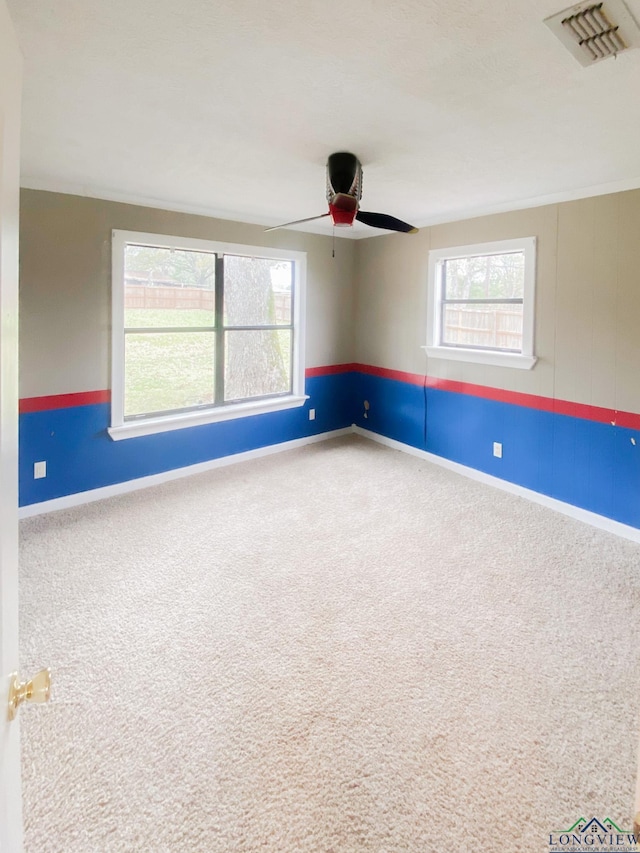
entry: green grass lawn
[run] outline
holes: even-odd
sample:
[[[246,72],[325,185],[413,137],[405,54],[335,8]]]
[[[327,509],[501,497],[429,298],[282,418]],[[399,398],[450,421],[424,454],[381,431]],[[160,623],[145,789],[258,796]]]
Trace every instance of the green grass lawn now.
[[[215,337],[213,332],[186,332],[126,334],[125,377],[125,417],[141,414],[174,410],[212,404],[215,398]],[[135,309],[127,312],[126,323],[129,328],[209,325],[212,321],[211,313],[206,311],[172,311]],[[275,337],[277,362],[289,376],[291,333],[287,330],[271,332]],[[247,366],[257,356],[247,349]],[[236,360],[236,370],[242,371],[242,364]]]
[[[214,403],[215,342],[213,333],[185,333],[127,334],[125,365],[125,416],[183,408]]]
[[[183,327],[213,326],[215,318],[213,311],[178,309],[169,310],[163,309],[126,309],[125,314],[125,328],[170,327]]]

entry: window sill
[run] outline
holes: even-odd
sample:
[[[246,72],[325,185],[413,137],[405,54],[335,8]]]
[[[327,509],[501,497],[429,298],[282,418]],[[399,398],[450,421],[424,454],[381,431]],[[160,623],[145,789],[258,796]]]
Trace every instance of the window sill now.
[[[537,361],[537,357],[513,353],[491,352],[491,351],[435,346],[422,346],[428,356],[441,359],[475,363],[528,370],[532,369]]]
[[[303,406],[309,396],[305,395],[292,395],[268,400],[242,402],[201,411],[143,419],[109,427],[108,432],[111,439],[115,441],[148,435],[256,415],[295,408]]]

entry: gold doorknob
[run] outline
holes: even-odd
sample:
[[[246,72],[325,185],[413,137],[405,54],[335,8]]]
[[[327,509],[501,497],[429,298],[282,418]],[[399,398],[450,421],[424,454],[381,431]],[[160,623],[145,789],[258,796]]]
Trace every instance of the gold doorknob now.
[[[10,677],[10,685],[8,707],[8,719],[12,720],[16,717],[19,706],[24,702],[30,702],[38,704],[48,702],[50,698],[51,684],[51,673],[49,669],[44,669],[37,673],[30,681],[21,683],[18,678],[18,673],[13,673]]]

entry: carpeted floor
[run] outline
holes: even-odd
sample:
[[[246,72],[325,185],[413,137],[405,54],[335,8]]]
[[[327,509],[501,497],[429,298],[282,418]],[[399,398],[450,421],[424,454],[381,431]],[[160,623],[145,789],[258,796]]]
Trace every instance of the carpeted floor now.
[[[467,851],[549,851],[549,832],[567,828],[581,816],[613,819],[622,828],[632,823],[639,702],[640,546],[364,439],[349,437],[237,465],[75,509],[26,520],[21,525],[21,635],[23,672],[51,666],[55,683],[50,706],[22,710],[26,853],[254,853],[377,853]]]

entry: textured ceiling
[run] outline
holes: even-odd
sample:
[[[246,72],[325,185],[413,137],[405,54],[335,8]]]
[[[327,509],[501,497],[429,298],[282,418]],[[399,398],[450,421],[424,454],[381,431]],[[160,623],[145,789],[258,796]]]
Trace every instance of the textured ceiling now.
[[[187,210],[268,225],[325,212],[324,165],[330,152],[350,149],[364,162],[363,209],[389,213],[420,225],[551,201],[640,186],[640,49],[584,69],[542,22],[569,4],[561,0],[496,0],[492,3],[464,0],[284,0],[269,4],[255,0],[8,0],[25,58],[22,185]],[[326,234],[332,228],[327,220],[303,227]],[[350,236],[372,236],[376,231],[358,225]],[[640,0],[626,0],[636,19],[640,19]]]

